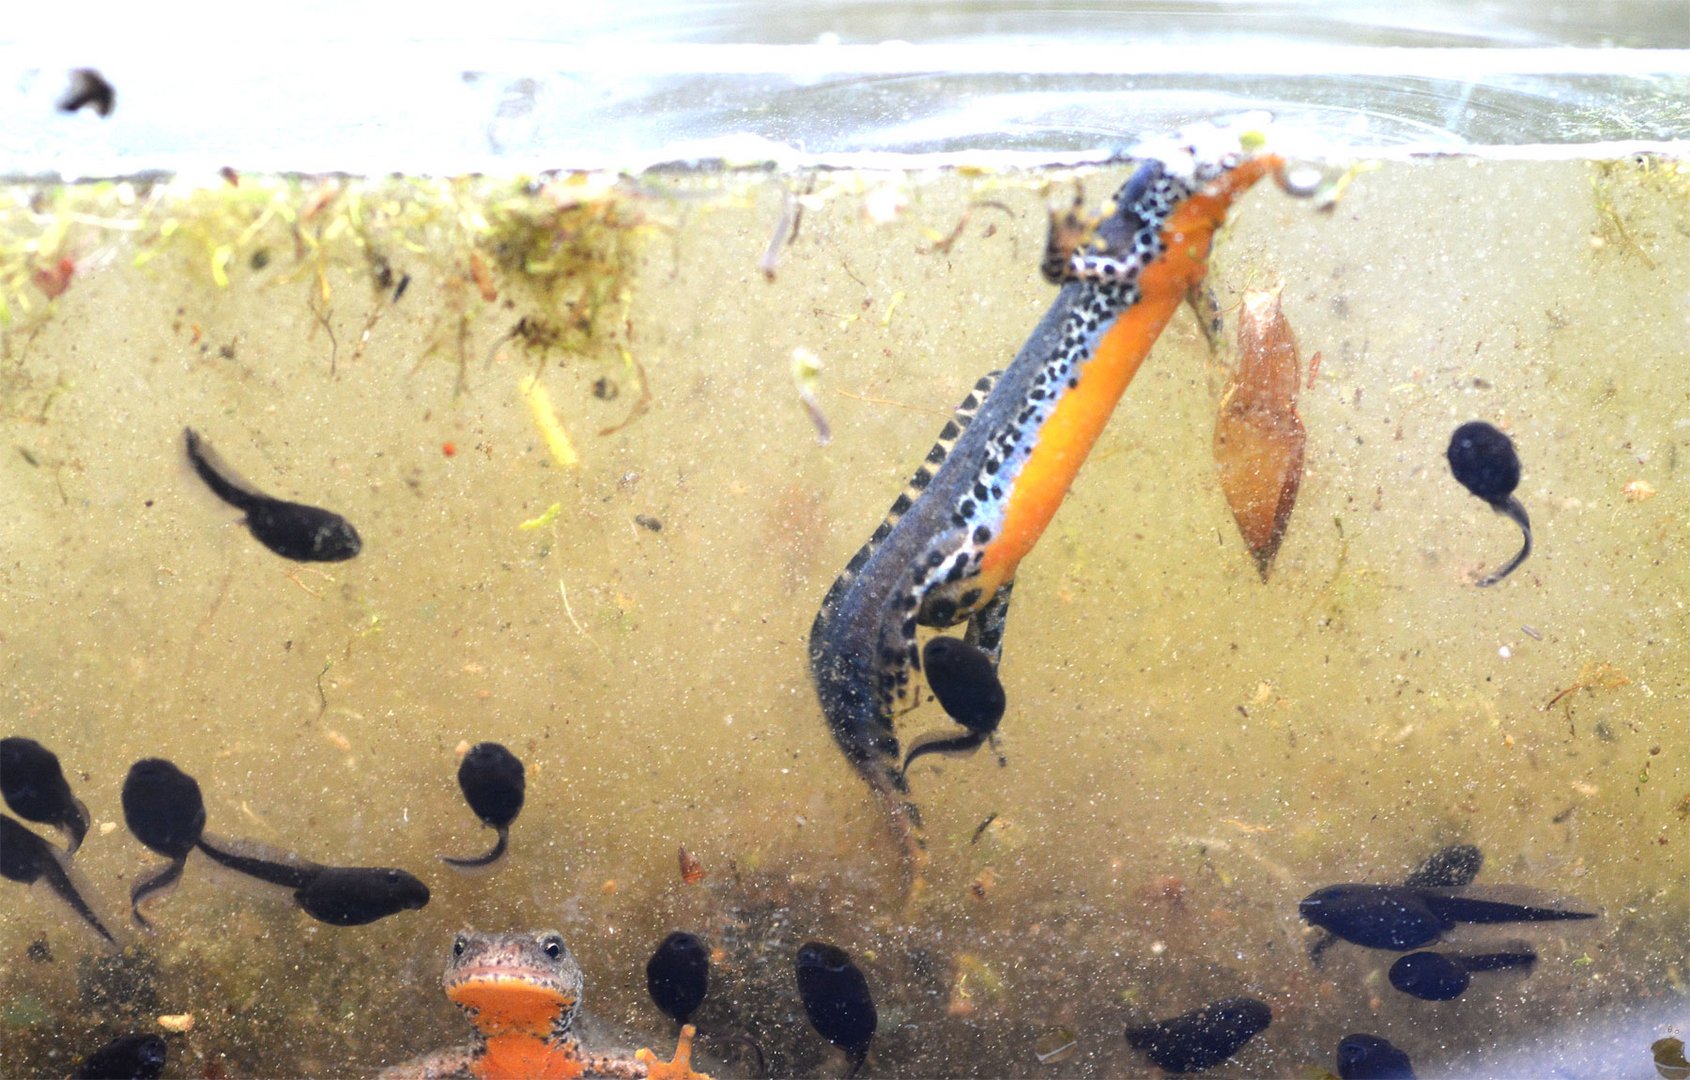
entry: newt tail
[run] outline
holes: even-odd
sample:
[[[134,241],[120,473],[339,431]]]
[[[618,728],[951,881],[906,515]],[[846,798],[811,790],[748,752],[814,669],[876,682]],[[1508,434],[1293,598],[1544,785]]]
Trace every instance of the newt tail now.
[[[809,638],[810,666],[823,713],[838,745],[881,802],[903,856],[906,902],[921,896],[928,859],[921,819],[900,769],[899,743],[891,721],[921,665],[916,628],[966,625],[965,639],[998,663],[1014,572],[1049,523],[1126,387],[1179,305],[1195,292],[1206,274],[1212,240],[1233,202],[1265,175],[1291,191],[1278,155],[1241,151],[1237,140],[1211,128],[1165,157],[1143,159],[1101,219],[1087,220],[1075,208],[1053,218],[1042,272],[1062,289],[1008,369],[980,378],[868,542],[854,555],[823,601]]]

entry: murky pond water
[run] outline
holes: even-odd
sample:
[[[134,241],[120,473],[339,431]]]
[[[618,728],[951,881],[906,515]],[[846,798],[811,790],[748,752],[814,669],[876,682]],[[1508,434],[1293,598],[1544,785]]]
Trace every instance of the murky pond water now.
[[[115,955],[59,908],[11,883],[0,919],[0,1075],[58,1076],[108,1036],[192,1013],[192,1031],[172,1037],[171,1075],[361,1075],[468,1036],[438,982],[454,930],[558,927],[583,963],[597,1039],[662,1048],[673,1032],[643,991],[643,961],[669,929],[695,929],[720,951],[702,1027],[755,1034],[778,1075],[838,1075],[844,1060],[809,1029],[792,987],[791,955],[812,937],[846,946],[867,973],[881,1012],[873,1075],[1129,1075],[1147,1070],[1121,1028],[1238,993],[1269,1002],[1275,1022],[1218,1073],[1285,1076],[1324,1066],[1348,1031],[1388,1035],[1430,1073],[1472,1051],[1522,1063],[1568,1025],[1679,1002],[1685,989],[1690,748],[1679,723],[1690,659],[1686,609],[1690,173],[1677,161],[1473,161],[1395,162],[1361,176],[1330,214],[1262,186],[1236,210],[1210,275],[1229,325],[1218,356],[1182,312],[1156,347],[1018,583],[1002,671],[1010,705],[997,755],[924,759],[910,777],[931,837],[931,901],[907,919],[881,810],[832,742],[808,679],[805,639],[819,602],[977,376],[1006,364],[1051,300],[1037,273],[1048,203],[1069,196],[1069,174],[760,174],[549,183],[240,179],[238,187],[102,185],[0,191],[3,591],[0,651],[8,728],[56,750],[97,825],[73,862],[98,912],[127,942]],[[1534,886],[1601,910],[1595,930],[1526,929],[1541,958],[1529,978],[1487,981],[1449,1005],[1412,1001],[1384,981],[1392,955],[1339,944],[1312,965],[1297,900],[1335,881],[1388,882],[1451,842],[1483,849],[1483,882]],[[131,761],[170,757],[204,786],[211,829],[328,863],[405,866],[431,886],[429,906],[356,929],[329,927],[191,857],[181,888],[154,907],[155,934],[128,925],[127,891],[157,860],[124,829],[118,791]],[[1306,359],[1307,472],[1274,572],[1261,581],[1218,489],[1211,442],[1240,294],[1278,285]],[[352,562],[292,565],[260,547],[188,468],[180,434],[190,424],[258,487],[347,514],[365,541]],[[1519,532],[1452,481],[1442,453],[1454,426],[1475,417],[1505,426],[1519,447],[1538,550],[1508,582],[1481,591],[1470,582],[1514,552]],[[496,872],[464,877],[436,861],[489,844],[453,779],[463,745],[500,740],[528,763],[528,801]],[[795,348],[821,359],[816,401],[833,432],[823,446],[792,374]],[[769,280],[759,265],[791,195],[804,211]],[[1644,1071],[1661,1028],[1640,1028],[1613,1070]],[[898,720],[904,740],[948,723],[931,702]],[[1122,178],[1104,169],[1082,177],[1094,202]],[[683,844],[707,872],[688,885],[676,865]]]

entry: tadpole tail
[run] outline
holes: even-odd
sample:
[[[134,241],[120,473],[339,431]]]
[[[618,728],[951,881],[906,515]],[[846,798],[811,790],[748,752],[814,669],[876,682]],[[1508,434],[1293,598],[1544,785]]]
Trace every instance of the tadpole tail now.
[[[900,774],[907,784],[907,776],[910,765],[915,759],[926,754],[971,751],[979,747],[988,738],[985,733],[970,732],[960,735],[950,735],[940,732],[925,735],[915,740],[903,762]]]
[[[1512,951],[1472,955],[1464,954],[1453,958],[1469,972],[1492,971],[1523,967],[1534,967],[1537,960],[1537,954],[1529,948],[1520,948]]]
[[[185,868],[185,858],[170,861],[157,873],[137,881],[131,893],[131,906],[133,920],[142,927],[151,931],[152,925],[141,912],[141,905],[157,894],[167,893],[175,887]]]
[[[43,860],[42,873],[52,891],[69,906],[108,943],[115,947],[119,944],[114,937],[103,925],[96,914],[77,889],[64,865],[54,856]]]
[[[853,1080],[857,1076],[866,1060],[867,1052],[866,1047],[864,1050],[851,1054],[849,1068],[843,1075],[842,1080]]]
[[[1493,504],[1493,508],[1516,523],[1522,530],[1524,543],[1520,551],[1512,560],[1477,583],[1477,587],[1488,587],[1501,581],[1519,567],[1529,556],[1532,550],[1532,530],[1526,510],[1516,497],[1511,495],[1503,503]]]
[[[743,1032],[731,1031],[725,1032],[701,1031],[698,1035],[700,1042],[731,1043],[747,1047],[756,1058],[758,1074],[765,1077],[770,1075],[765,1054],[760,1044],[751,1036]]]
[[[438,856],[442,862],[457,869],[474,869],[492,865],[505,855],[508,845],[508,827],[498,827],[496,843],[492,849],[483,855],[472,857],[457,857],[442,855]]]
[[[76,812],[73,817],[57,826],[67,835],[66,855],[74,855],[81,845],[89,828],[91,819],[85,804],[73,796],[71,802]]]

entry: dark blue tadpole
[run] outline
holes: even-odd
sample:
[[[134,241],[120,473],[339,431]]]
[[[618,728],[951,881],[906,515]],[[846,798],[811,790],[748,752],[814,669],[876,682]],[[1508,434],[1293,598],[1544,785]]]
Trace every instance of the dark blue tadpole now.
[[[145,846],[170,860],[162,869],[138,880],[131,891],[132,917],[142,927],[150,926],[141,909],[144,902],[174,887],[183,872],[187,856],[199,842],[207,819],[201,790],[196,780],[165,759],[149,758],[134,762],[123,785],[121,801],[126,823],[132,834]]]
[[[1521,478],[1521,464],[1511,439],[1491,424],[1481,421],[1471,421],[1458,427],[1452,435],[1446,454],[1453,475],[1468,491],[1517,524],[1522,531],[1524,543],[1518,554],[1504,566],[1477,582],[1478,587],[1487,587],[1500,582],[1524,562],[1532,551],[1532,530],[1527,512],[1514,494]]]
[[[496,742],[481,742],[472,747],[459,765],[458,781],[467,803],[483,824],[497,831],[497,840],[493,848],[481,856],[465,857],[439,856],[443,861],[456,868],[467,869],[489,866],[503,857],[507,850],[510,826],[522,809],[525,798],[525,770],[521,761],[504,746]]]
[[[7,805],[22,819],[54,827],[66,836],[67,854],[75,854],[89,829],[90,818],[86,806],[72,793],[57,756],[36,740],[19,736],[0,739],[0,791]]]
[[[1437,889],[1354,883],[1322,887],[1300,902],[1301,918],[1348,941],[1368,947],[1400,951],[1414,950],[1436,942],[1458,923],[1487,924],[1595,919],[1592,913],[1482,899]]]
[[[47,841],[8,816],[0,815],[0,876],[27,886],[43,884],[62,902],[69,907],[110,945],[117,944],[112,934],[107,930],[76,887],[67,868],[68,856]]]
[[[203,854],[226,868],[289,891],[294,903],[310,916],[331,926],[359,926],[405,911],[426,907],[431,895],[426,885],[408,872],[390,867],[334,867],[321,865],[288,852],[265,850],[249,841],[228,841],[204,834],[197,844]]]
[[[1422,1000],[1435,1001],[1452,1000],[1465,992],[1470,983],[1470,973],[1475,972],[1532,967],[1538,958],[1531,948],[1519,947],[1506,951],[1480,954],[1416,952],[1400,957],[1392,966],[1388,974],[1389,980],[1397,990]]]
[[[1415,1080],[1412,1064],[1407,1054],[1382,1037],[1359,1033],[1346,1036],[1338,1044],[1336,1054],[1337,1072],[1341,1080]]]
[[[1436,849],[1413,869],[1403,881],[1405,887],[1463,889],[1475,880],[1482,867],[1484,859],[1482,852],[1478,847],[1468,844],[1455,844]],[[1321,956],[1338,938],[1328,930],[1316,936],[1310,947],[1310,960],[1318,965]]]
[[[845,1077],[850,1080],[862,1067],[876,1030],[878,1017],[866,979],[844,950],[828,944],[811,941],[802,946],[796,955],[795,972],[799,995],[811,1024],[820,1035],[847,1054],[850,1065]]]
[[[1268,1027],[1272,1019],[1270,1007],[1258,1000],[1241,996],[1220,1000],[1178,1016],[1148,1024],[1128,1027],[1125,1034],[1128,1043],[1162,1069],[1177,1074],[1206,1070],[1232,1057],[1253,1037]]]
[[[117,1037],[95,1051],[83,1060],[71,1074],[71,1080],[155,1080],[162,1075],[167,1059],[167,1044],[161,1036],[145,1033],[132,1033]]]
[[[430,901],[430,892],[424,883],[404,870],[384,867],[325,867],[307,885],[296,892],[294,898],[299,907],[312,917],[326,924],[344,927],[364,925],[403,911],[422,909]]]

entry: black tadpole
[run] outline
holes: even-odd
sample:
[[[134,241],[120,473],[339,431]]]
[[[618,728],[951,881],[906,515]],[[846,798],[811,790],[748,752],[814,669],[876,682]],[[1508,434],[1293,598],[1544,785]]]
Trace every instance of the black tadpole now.
[[[647,988],[652,1000],[662,1012],[680,1024],[685,1024],[702,1003],[708,991],[709,979],[709,951],[699,937],[686,931],[674,931],[663,940],[646,965]]]
[[[483,824],[498,831],[494,848],[483,855],[471,857],[439,856],[449,866],[466,869],[489,866],[499,860],[507,851],[509,827],[521,811],[525,797],[525,771],[522,762],[505,747],[497,742],[481,742],[472,747],[461,762],[458,772],[458,781],[467,803]]]
[[[1128,1043],[1165,1071],[1178,1074],[1206,1070],[1232,1057],[1252,1038],[1271,1024],[1271,1010],[1265,1003],[1252,998],[1240,996],[1221,1000],[1181,1015],[1152,1023],[1127,1028],[1125,1034]]]
[[[187,856],[200,841],[206,822],[206,812],[200,787],[195,779],[167,760],[150,758],[138,761],[131,767],[122,789],[121,800],[126,823],[132,834],[145,846],[170,860],[162,870],[138,880],[132,890],[132,917],[143,927],[151,926],[141,912],[141,904],[153,895],[173,887],[182,874]]]
[[[184,446],[191,466],[216,496],[246,514],[246,525],[255,538],[274,553],[294,561],[344,561],[360,554],[362,541],[355,528],[343,516],[325,509],[278,499],[261,492],[229,467],[199,434],[190,428],[184,430]]]
[[[811,1024],[822,1037],[846,1053],[851,1064],[844,1078],[851,1080],[862,1067],[877,1027],[878,1017],[866,979],[844,950],[828,944],[811,941],[802,946],[796,955],[795,970],[799,994]]]
[[[931,753],[972,751],[995,733],[1006,710],[1006,696],[991,655],[976,645],[959,638],[941,635],[930,638],[923,650],[923,667],[930,690],[946,713],[966,730],[965,734],[929,733],[914,742],[901,767],[905,773],[916,758]]]
[[[1537,958],[1533,950],[1523,946],[1510,951],[1480,954],[1441,953],[1428,951],[1414,952],[1400,957],[1392,966],[1387,976],[1393,987],[1404,993],[1422,1000],[1443,1001],[1459,997],[1469,986],[1471,972],[1534,966]]]
[[[1524,542],[1518,554],[1505,565],[1477,582],[1478,587],[1488,587],[1501,581],[1521,565],[1532,552],[1531,525],[1525,508],[1513,494],[1520,482],[1521,464],[1510,437],[1485,421],[1471,421],[1458,427],[1452,435],[1446,454],[1454,477],[1470,492],[1486,502],[1497,512],[1510,518],[1521,528]]]
[[[708,994],[709,985],[709,949],[699,937],[687,931],[675,931],[665,937],[648,961],[646,968],[647,990],[654,1004],[678,1024],[687,1025]],[[714,1041],[736,1042],[756,1056],[759,1074],[767,1074],[766,1060],[761,1046],[748,1035],[735,1032],[707,1032],[700,1029],[699,1038]]]
[[[67,854],[75,854],[86,835],[90,820],[86,806],[72,793],[57,756],[36,740],[19,736],[0,739],[0,789],[8,806],[23,819],[56,827],[66,835]]]

